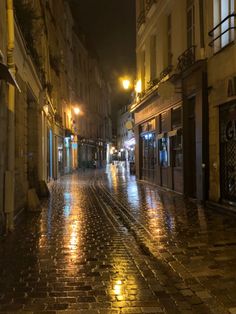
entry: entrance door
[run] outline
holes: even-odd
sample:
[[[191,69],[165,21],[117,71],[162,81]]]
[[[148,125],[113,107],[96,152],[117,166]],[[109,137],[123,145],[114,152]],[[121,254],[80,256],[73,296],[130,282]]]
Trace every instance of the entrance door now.
[[[221,163],[220,167],[221,175],[221,199],[227,201],[236,203],[236,159],[235,155],[236,147],[236,103],[230,103],[232,104],[222,106],[220,109],[220,159]]]
[[[49,129],[48,132],[48,148],[47,161],[47,165],[48,163],[47,167],[48,175],[47,173],[48,179],[49,182],[53,177],[53,134],[51,129]]]
[[[30,188],[36,188],[38,183],[38,146],[39,148],[38,139],[38,117],[37,104],[35,100],[28,90],[27,101],[27,155],[27,176],[29,187]]]
[[[196,130],[195,121],[195,97],[188,99],[187,104],[187,119],[186,140],[185,144],[186,142],[185,158],[186,162],[185,177],[186,181],[185,188],[188,196],[191,197],[196,198],[196,137],[195,128]]]

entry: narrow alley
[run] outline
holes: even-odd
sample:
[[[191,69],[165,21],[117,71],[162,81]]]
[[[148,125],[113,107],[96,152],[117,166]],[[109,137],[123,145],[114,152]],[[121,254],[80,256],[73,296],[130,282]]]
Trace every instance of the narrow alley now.
[[[234,215],[227,215],[204,209],[192,203],[184,201],[183,197],[177,194],[158,189],[154,186],[137,181],[135,176],[130,176],[125,165],[110,165],[106,170],[87,170],[65,176],[51,185],[51,197],[43,202],[41,213],[27,213],[20,223],[16,223],[16,229],[13,234],[0,240],[0,313],[71,313],[199,313],[236,313],[236,271],[235,267],[236,253],[236,220]]]

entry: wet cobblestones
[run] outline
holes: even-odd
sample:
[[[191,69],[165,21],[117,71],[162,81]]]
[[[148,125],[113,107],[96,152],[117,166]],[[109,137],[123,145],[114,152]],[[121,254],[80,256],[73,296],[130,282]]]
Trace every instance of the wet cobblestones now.
[[[106,173],[101,170],[75,174],[64,177],[52,185],[50,199],[43,202],[43,209],[41,214],[26,214],[18,224],[14,233],[5,238],[0,239],[0,313],[47,313],[51,314],[68,313],[186,313],[235,313],[236,307],[236,217],[207,210],[185,201],[181,197],[171,193],[159,191],[156,187],[136,182],[133,176],[129,176],[123,167],[118,168],[113,166]]]

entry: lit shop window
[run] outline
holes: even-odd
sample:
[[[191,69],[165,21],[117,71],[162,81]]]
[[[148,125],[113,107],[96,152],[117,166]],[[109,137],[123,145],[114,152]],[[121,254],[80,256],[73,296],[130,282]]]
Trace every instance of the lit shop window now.
[[[169,138],[165,137],[164,137],[159,140],[159,162],[160,166],[164,167],[168,167],[169,165]]]
[[[183,165],[183,160],[182,143],[182,135],[180,134],[178,134],[172,137],[172,143],[173,161],[173,166],[176,167],[182,167]]]
[[[143,168],[148,169],[154,169],[156,162],[156,142],[155,133],[146,133],[146,134],[142,136],[142,140],[143,144],[142,143],[143,149]]]

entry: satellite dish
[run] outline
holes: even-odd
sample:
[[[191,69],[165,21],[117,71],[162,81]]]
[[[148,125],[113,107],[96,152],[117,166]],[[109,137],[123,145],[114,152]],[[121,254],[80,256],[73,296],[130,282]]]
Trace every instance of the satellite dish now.
[[[125,127],[129,130],[133,129],[133,122],[129,120],[130,121],[128,121],[125,123]]]
[[[158,89],[158,93],[162,98],[167,99],[173,96],[175,92],[175,86],[169,81],[165,81],[167,82],[164,82],[160,84]]]

